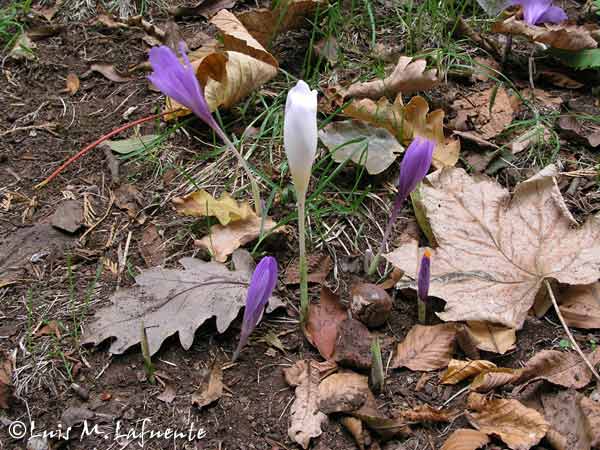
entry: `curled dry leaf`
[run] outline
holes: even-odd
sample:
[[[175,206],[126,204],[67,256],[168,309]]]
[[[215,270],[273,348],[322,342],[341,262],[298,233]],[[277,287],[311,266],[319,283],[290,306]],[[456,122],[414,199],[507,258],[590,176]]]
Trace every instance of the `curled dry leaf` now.
[[[333,263],[331,258],[329,255],[315,254],[307,256],[308,276],[308,282],[310,283],[323,284],[333,267]],[[295,285],[300,283],[300,276],[299,259],[295,259],[286,269],[285,274],[285,279],[284,283],[288,285]]]
[[[142,238],[139,244],[139,250],[143,259],[146,263],[147,267],[159,266],[163,264],[166,258],[166,249],[163,240],[154,224],[149,224],[144,230],[142,234]]]
[[[427,219],[438,246],[433,253],[430,295],[444,299],[446,303],[446,310],[438,315],[445,321],[475,320],[502,324],[512,328],[521,328],[541,286],[546,278],[553,278],[563,283],[576,285],[594,283],[600,275],[600,219],[591,216],[582,227],[577,227],[562,197],[555,178],[557,171],[554,166],[549,166],[538,174],[518,185],[513,195],[494,181],[486,177],[471,177],[462,169],[450,168],[430,174],[420,191],[421,214]],[[384,257],[414,280],[416,272],[416,260],[409,261],[402,257],[409,252],[402,248]]]
[[[400,94],[392,105],[386,98],[381,98],[376,102],[370,99],[353,100],[348,106],[344,108],[343,113],[347,116],[364,121],[378,127],[385,128],[397,137],[395,138],[404,145],[408,145],[415,136],[421,136],[432,140],[437,143],[433,156],[433,165],[437,168],[453,166],[457,162],[460,149],[460,142],[456,139],[445,139],[443,128],[444,111],[440,109],[429,112],[429,106],[426,100],[419,96],[413,97],[405,107]]]
[[[542,43],[557,49],[576,51],[586,49],[598,48],[598,44],[594,36],[598,31],[597,27],[593,27],[560,24],[562,25],[556,25],[532,26],[523,21],[517,20],[514,16],[505,20],[494,23],[492,27],[492,32],[526,36],[529,40]]]
[[[453,359],[449,363],[446,372],[441,377],[441,382],[444,384],[456,384],[463,380],[476,376],[490,369],[496,368],[495,364],[486,360],[465,361]]]
[[[585,416],[587,423],[587,428],[590,433],[591,445],[594,449],[600,446],[600,402],[595,401],[587,397],[583,397],[581,400],[580,405],[582,411]]]
[[[307,449],[311,439],[320,436],[322,432],[321,425],[327,422],[327,416],[319,410],[319,391],[320,371],[309,361],[305,361],[300,372],[296,375],[295,399],[290,408],[290,416],[291,420],[288,432],[290,439],[299,444],[302,448]]]
[[[159,400],[164,402],[168,404],[172,403],[176,396],[176,388],[172,383],[168,382],[166,382],[162,393],[156,397]]]
[[[223,395],[223,374],[221,365],[216,361],[214,361],[210,370],[207,369],[201,385],[192,395],[191,401],[193,405],[199,408],[205,407],[218,400]]]
[[[515,347],[516,339],[516,330],[513,328],[508,328],[504,326],[486,322],[478,321],[467,321],[465,328],[466,331],[479,350],[503,354]]]
[[[364,450],[365,448],[366,433],[361,420],[354,417],[348,416],[344,416],[340,418],[340,422],[352,436],[358,446],[359,450]]]
[[[542,379],[546,380],[554,384],[568,388],[579,389],[588,385],[592,378],[592,374],[586,364],[578,354],[571,352],[565,352],[554,350],[542,350],[531,358],[524,367],[518,381],[523,382]],[[600,363],[600,349],[596,349],[595,351],[587,355],[588,360],[594,365]]]
[[[397,157],[404,149],[387,129],[378,127],[356,120],[332,122],[319,131],[319,137],[331,153],[334,161],[340,163],[350,159],[356,164],[364,166],[369,174],[374,175],[383,172],[395,161]]]
[[[141,339],[140,329],[142,322],[146,326],[150,356],[156,353],[165,339],[177,333],[182,346],[186,350],[191,347],[196,329],[209,319],[215,317],[218,332],[223,333],[237,316],[241,308],[245,306],[247,286],[253,271],[251,257],[248,252],[241,250],[233,257],[236,270],[230,272],[224,264],[203,261],[195,258],[184,258],[179,261],[185,270],[154,268],[144,270],[135,278],[136,284],[132,287],[119,290],[111,297],[112,304],[97,311],[93,320],[86,329],[82,340],[82,344],[97,344],[111,337],[115,337],[110,346],[110,353],[121,354],[130,347],[139,343]],[[282,305],[281,301],[275,297],[270,297],[267,313]]]
[[[548,394],[544,394],[541,398],[544,416],[552,426],[553,436],[553,440],[558,442],[563,441],[565,450],[590,450],[591,446],[591,430],[588,429],[586,418],[581,406],[583,395],[573,390],[569,390]]]
[[[468,98],[458,98],[452,105],[452,109],[465,116],[473,126],[472,133],[485,141],[494,138],[508,126],[513,120],[514,112],[513,103],[506,90],[502,87],[493,87],[483,91],[470,94]]]
[[[240,247],[258,238],[262,233],[266,233],[272,230],[276,227],[276,223],[268,216],[264,217],[264,220],[256,215],[254,211],[250,211],[249,217],[244,220],[240,220],[233,222],[226,226],[218,224],[211,226],[209,234],[201,239],[194,241],[194,245],[207,249],[213,256],[217,262],[225,262],[228,256]]]
[[[369,395],[365,404],[357,410],[351,413],[352,416],[361,420],[367,427],[381,438],[387,440],[397,436],[404,437],[411,435],[412,431],[403,418],[389,418],[384,416],[377,407],[373,394],[369,391]]]
[[[355,83],[348,88],[345,93],[347,97],[362,98],[368,98],[374,100],[378,100],[383,97],[395,98],[398,93],[404,93],[404,94],[427,90],[433,87],[439,83],[436,69],[426,70],[426,62],[424,59],[414,60],[411,57],[401,56],[393,72],[389,76],[382,80],[380,79],[367,82]]]
[[[352,372],[343,372],[331,375],[323,380],[319,385],[319,410],[326,414],[345,412],[351,412],[357,410],[366,403],[369,395],[372,395],[369,389],[368,381],[368,377]]]
[[[538,443],[546,434],[550,427],[542,415],[534,409],[528,408],[517,400],[495,399],[490,399],[480,394],[471,393],[468,398],[467,408],[471,411],[467,414],[468,421],[483,434],[499,436],[512,450],[527,450]]]
[[[109,80],[118,83],[122,83],[127,82],[131,80],[131,78],[126,76],[121,75],[116,69],[114,65],[110,64],[92,64],[87,72],[82,75],[82,78],[88,77],[90,73],[95,72],[99,73]]]
[[[76,74],[74,73],[70,73],[67,75],[66,82],[66,91],[69,95],[73,95],[78,92],[78,91],[80,87],[80,81]]]
[[[470,386],[470,390],[484,393],[492,390],[498,387],[514,383],[518,381],[522,372],[521,369],[499,368],[493,368],[481,373],[475,377]]]
[[[322,287],[321,292],[320,299],[318,304],[312,303],[309,306],[308,317],[303,330],[307,339],[319,352],[323,358],[328,360],[332,358],[334,353],[338,332],[338,325],[348,318],[346,308],[341,305],[339,297],[326,287]]]
[[[223,9],[229,9],[235,6],[237,0],[204,0],[197,5],[192,7],[178,6],[169,8],[169,14],[176,18],[185,17],[202,16],[208,19],[216,13]]]
[[[490,441],[487,435],[478,430],[466,429],[457,429],[449,436],[440,450],[475,450],[484,446]]]
[[[307,364],[311,364],[315,369],[319,371],[321,378],[325,378],[337,370],[337,366],[335,362],[329,361],[318,362],[313,360],[299,360],[290,367],[283,369],[284,377],[287,384],[294,387],[300,384],[305,374]]]
[[[600,328],[600,282],[596,282],[592,284],[580,286],[569,286],[562,290],[560,297],[561,301],[560,310],[565,320],[569,326],[586,329],[595,329]]]
[[[406,367],[415,371],[431,371],[446,367],[450,361],[454,348],[454,342],[456,334],[456,330],[454,324],[442,324],[440,325],[430,326],[416,325],[411,329],[402,343],[398,344],[397,349],[391,364],[392,368]]]
[[[395,417],[404,419],[408,423],[435,422],[451,422],[460,414],[458,411],[454,410],[439,409],[427,404],[423,404],[408,410],[405,410],[395,413]]]
[[[218,200],[204,190],[199,190],[182,197],[175,197],[172,201],[178,214],[197,217],[215,216],[224,227],[233,221],[245,220],[252,216],[252,209],[247,202],[238,202],[228,193],[224,191]]]

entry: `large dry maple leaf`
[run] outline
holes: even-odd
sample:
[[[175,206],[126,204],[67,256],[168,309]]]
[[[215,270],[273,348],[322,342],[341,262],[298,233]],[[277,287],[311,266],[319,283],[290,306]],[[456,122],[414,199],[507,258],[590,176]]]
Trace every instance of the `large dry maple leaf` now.
[[[512,196],[506,189],[487,177],[471,177],[463,169],[449,168],[431,174],[422,187],[420,208],[428,221],[434,238],[438,246],[432,257],[432,276],[430,294],[447,301],[445,312],[439,314],[442,319],[448,321],[476,320],[501,323],[510,327],[521,328],[544,280],[553,279],[570,285],[589,284],[600,278],[600,219],[593,216],[580,228],[567,209],[556,182],[556,167],[549,166],[533,177],[519,184]],[[414,241],[385,256],[388,260],[414,279],[418,250]]]

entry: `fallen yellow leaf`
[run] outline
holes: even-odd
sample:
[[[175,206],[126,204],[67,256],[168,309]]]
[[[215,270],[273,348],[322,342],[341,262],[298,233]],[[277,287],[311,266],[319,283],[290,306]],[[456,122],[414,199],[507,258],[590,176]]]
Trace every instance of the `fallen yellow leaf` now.
[[[199,190],[187,195],[183,197],[175,197],[172,201],[178,213],[182,215],[197,217],[215,216],[223,226],[227,225],[232,222],[246,219],[252,215],[253,211],[251,207],[245,202],[238,203],[229,193],[224,192],[218,200],[204,190]]]

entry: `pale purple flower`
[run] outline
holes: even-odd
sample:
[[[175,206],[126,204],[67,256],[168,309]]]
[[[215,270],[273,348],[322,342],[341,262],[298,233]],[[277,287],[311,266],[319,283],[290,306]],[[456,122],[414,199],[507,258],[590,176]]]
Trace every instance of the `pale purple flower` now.
[[[251,279],[248,290],[240,338],[237,348],[234,353],[233,358],[233,362],[237,359],[243,347],[247,344],[248,338],[259,322],[262,316],[265,307],[276,285],[278,273],[277,262],[274,257],[267,256],[262,259],[256,267]]]
[[[552,0],[512,0],[509,6],[520,5],[523,9],[524,21],[530,25],[535,25],[545,23],[559,23],[564,21],[568,18],[565,12],[562,8],[552,5]]]
[[[417,290],[418,296],[420,300],[424,302],[428,297],[429,288],[430,284],[430,265],[431,253],[429,249],[425,249],[423,257],[422,257],[418,275]]]
[[[197,116],[213,129],[220,137],[223,133],[213,117],[205,99],[202,89],[187,55],[185,49],[185,44],[182,40],[179,45],[179,51],[185,64],[181,63],[173,50],[166,46],[153,47],[150,51],[149,58],[153,73],[147,77],[161,92],[192,111]]]

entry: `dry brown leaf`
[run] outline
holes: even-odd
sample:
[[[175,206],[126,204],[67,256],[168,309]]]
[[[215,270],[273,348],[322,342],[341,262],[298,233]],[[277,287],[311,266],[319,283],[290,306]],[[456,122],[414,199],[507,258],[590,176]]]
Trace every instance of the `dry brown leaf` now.
[[[475,450],[484,446],[490,441],[486,434],[476,430],[468,429],[462,429],[462,428],[454,431],[448,438],[440,450]]]
[[[346,308],[341,305],[339,297],[332,292],[326,287],[322,286],[321,291],[320,300],[318,304],[312,303],[309,306],[308,317],[303,330],[307,339],[312,345],[318,349],[321,356],[328,360],[332,358],[335,350],[336,341],[338,333],[338,325],[344,321],[348,316]]]
[[[13,365],[11,359],[8,355],[4,354],[0,363],[0,409],[9,409],[13,396],[13,388],[12,381]]]
[[[200,387],[192,395],[191,400],[193,405],[199,408],[207,406],[220,399],[223,393],[223,374],[221,365],[215,360],[210,370],[207,370]]]
[[[548,166],[535,176],[519,184],[513,195],[494,181],[486,177],[471,177],[463,169],[449,168],[431,174],[420,190],[421,213],[426,217],[438,246],[433,253],[430,295],[446,300],[446,310],[438,315],[445,321],[475,320],[502,324],[512,328],[521,328],[543,282],[548,277],[563,283],[576,285],[594,283],[600,275],[600,219],[591,216],[583,226],[577,227],[562,197],[555,178],[557,171],[554,166]],[[385,257],[414,280],[416,272],[416,259],[411,261],[401,258],[408,252],[401,248]]]
[[[591,446],[591,438],[584,413],[581,406],[582,395],[573,390],[567,390],[549,394],[542,395],[543,412],[546,419],[551,425],[554,432],[564,437],[564,450],[590,450]],[[554,441],[560,441],[560,437],[554,436]]]
[[[178,6],[169,8],[169,14],[176,18],[183,17],[187,17],[202,16],[208,19],[216,13],[224,9],[229,9],[235,6],[237,0],[203,0],[198,5],[190,7],[182,6]]]
[[[586,364],[578,354],[569,352],[565,352],[554,350],[542,350],[532,357],[527,363],[523,369],[518,381],[523,382],[534,380],[543,379],[548,381],[554,384],[568,388],[579,389],[585,387],[592,380],[592,374]],[[586,356],[593,365],[600,363],[600,349],[598,349]]]
[[[367,82],[360,82],[349,86],[345,93],[346,96],[357,98],[368,98],[374,100],[378,100],[383,97],[395,98],[400,92],[404,94],[427,90],[433,87],[439,83],[436,69],[426,70],[427,61],[423,59],[415,60],[411,57],[401,56],[393,72],[388,77]]]
[[[456,334],[456,330],[454,324],[441,324],[432,326],[415,325],[409,332],[403,342],[397,345],[397,349],[391,364],[392,368],[406,367],[414,371],[427,371],[436,370],[447,366],[451,358],[454,348],[454,342]]]
[[[551,47],[558,49],[575,51],[579,50],[597,48],[599,43],[594,39],[593,34],[598,32],[596,27],[591,27],[572,25],[554,25],[532,26],[523,21],[517,20],[514,16],[505,20],[494,23],[492,27],[492,32],[524,36],[533,41],[543,43]]]
[[[131,81],[131,78],[123,75],[119,74],[114,65],[110,64],[92,64],[89,69],[86,73],[82,75],[82,79],[83,78],[87,77],[91,72],[95,72],[99,73],[109,80],[114,82],[121,83]]]
[[[408,423],[435,422],[451,422],[460,414],[458,411],[454,410],[439,409],[427,404],[423,404],[408,410],[399,411],[394,414],[395,417],[404,420]]]
[[[600,328],[600,281],[589,285],[575,286],[569,286],[560,291],[560,297],[561,303],[559,308],[567,324],[572,327],[588,329],[593,329]]]
[[[466,115],[474,127],[472,133],[486,141],[495,137],[507,127],[513,121],[514,110],[509,96],[506,90],[502,87],[498,88],[492,87],[481,92],[472,93],[466,98],[458,98],[452,105],[452,109]]]
[[[117,190],[114,191],[115,197],[115,205],[122,210],[126,210],[130,218],[136,217],[144,203],[143,195],[136,186],[128,183],[120,185]]]
[[[460,150],[460,142],[456,139],[445,139],[443,128],[444,111],[440,109],[429,112],[429,106],[426,100],[419,96],[413,97],[405,107],[400,94],[392,105],[386,98],[381,98],[376,102],[370,99],[353,100],[343,111],[345,115],[386,129],[396,136],[397,140],[407,146],[415,136],[421,136],[432,140],[437,143],[433,157],[433,164],[435,168],[450,167],[457,163]]]
[[[337,366],[335,362],[329,361],[318,362],[313,360],[299,360],[290,367],[283,369],[284,377],[287,384],[294,387],[298,386],[301,382],[305,374],[307,364],[311,364],[315,369],[319,371],[321,378],[325,378],[333,373],[337,370]]]
[[[333,65],[337,63],[338,57],[338,44],[336,38],[332,36],[323,39],[312,46],[317,56],[319,56],[323,58]]]
[[[168,382],[166,382],[162,393],[156,397],[159,400],[164,402],[168,404],[172,403],[176,396],[176,388],[172,383]]]
[[[472,339],[479,350],[503,354],[515,347],[516,340],[516,330],[513,328],[508,328],[504,326],[480,321],[468,321],[465,328],[467,332]]]
[[[35,336],[41,336],[54,335],[59,341],[61,338],[61,332],[59,323],[55,320],[50,320],[47,324],[43,326],[38,330],[36,331]]]
[[[204,190],[199,190],[182,197],[175,197],[172,201],[178,214],[198,217],[215,216],[224,227],[231,222],[245,220],[252,216],[252,209],[247,202],[237,202],[228,192],[223,192],[218,200]]]
[[[372,395],[369,389],[368,381],[368,377],[352,372],[343,372],[331,375],[323,380],[319,385],[318,398],[319,396],[319,410],[326,414],[345,412],[351,412],[357,410],[366,403],[369,395]]]
[[[318,368],[314,367],[310,361],[305,360],[302,369],[297,378],[297,384],[295,388],[295,399],[290,408],[290,425],[288,429],[288,437],[307,450],[311,439],[322,435],[321,425],[327,422],[327,416],[323,413],[319,411],[319,390],[320,374]]]
[[[73,95],[78,92],[78,91],[80,87],[80,81],[76,74],[74,73],[70,73],[67,75],[66,82],[66,91],[69,95]]]
[[[584,84],[572,79],[567,75],[561,72],[549,70],[545,70],[538,73],[540,77],[556,86],[569,89],[579,89],[585,86]]]
[[[468,398],[467,408],[472,411],[467,414],[468,421],[482,433],[498,436],[513,450],[527,450],[538,443],[543,438],[550,427],[542,415],[533,409],[527,408],[517,400],[495,399],[490,399],[480,394],[471,393]]]
[[[227,226],[216,224],[211,226],[209,234],[201,239],[194,241],[194,245],[207,249],[213,256],[217,262],[225,262],[228,256],[238,248],[249,242],[253,241],[263,233],[269,232],[276,227],[276,223],[268,216],[263,219],[259,217],[251,210],[251,215],[245,220],[240,220],[231,223]]]
[[[358,446],[359,450],[365,450],[365,432],[362,421],[354,417],[348,416],[344,416],[340,418],[340,422],[352,436]]]
[[[254,8],[237,14],[238,18],[254,38],[264,46],[268,46],[270,43],[279,33],[304,27],[310,25],[310,20],[319,6],[324,6],[326,2],[323,0],[286,0],[277,2],[277,6],[272,10],[264,8]]]
[[[333,267],[332,259],[329,255],[316,254],[307,256],[308,276],[308,282],[310,283],[323,284]],[[299,259],[295,259],[286,269],[285,274],[285,279],[284,283],[288,285],[300,284],[300,278]]]
[[[402,418],[389,418],[384,416],[377,407],[376,401],[370,390],[367,400],[363,406],[357,410],[351,413],[352,416],[360,419],[367,427],[384,440],[387,440],[397,436],[404,437],[409,436],[412,432],[406,421]]]
[[[595,448],[600,447],[600,403],[584,396],[581,400],[580,405],[582,411],[586,418],[587,423],[587,427],[589,431],[591,440],[591,446]]]
[[[456,384],[461,381],[475,376],[490,369],[496,368],[495,364],[486,360],[465,361],[453,359],[449,363],[446,372],[441,377],[441,382],[444,384]]]
[[[240,310],[246,304],[247,286],[254,270],[252,257],[246,250],[238,250],[232,258],[236,270],[231,271],[223,264],[212,262],[205,262],[196,258],[183,258],[179,261],[184,269],[174,269],[154,268],[143,270],[135,279],[136,283],[133,287],[119,290],[111,297],[112,304],[98,310],[93,320],[86,328],[82,344],[96,344],[113,337],[109,351],[113,354],[120,354],[141,341],[140,328],[142,323],[146,324],[149,352],[151,356],[158,351],[163,341],[177,332],[183,349],[188,349],[192,346],[196,329],[209,319],[216,318],[216,327],[219,333],[223,333],[237,316]],[[282,305],[281,301],[276,297],[272,296],[267,307],[267,313]]]
[[[141,242],[138,247],[142,257],[146,263],[147,267],[159,266],[163,264],[166,258],[166,249],[163,240],[154,224],[150,224],[143,230]]]
[[[367,327],[359,321],[353,318],[348,318],[338,325],[338,333],[335,343],[334,360],[341,366],[353,368],[353,369],[364,370],[371,368],[372,362],[372,356],[371,347],[373,339]]]
[[[520,369],[500,368],[494,368],[481,373],[475,377],[469,388],[473,391],[484,393],[504,385],[514,383],[518,380],[522,372]]]
[[[381,173],[394,163],[398,156],[404,149],[398,142],[394,135],[384,128],[376,127],[370,124],[356,120],[332,122],[319,131],[319,138],[331,153],[334,161],[340,163],[350,159],[356,164],[364,166],[369,174],[374,175]]]

